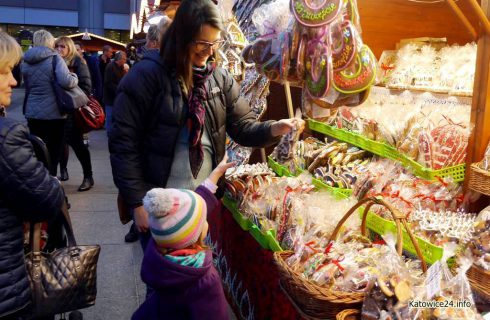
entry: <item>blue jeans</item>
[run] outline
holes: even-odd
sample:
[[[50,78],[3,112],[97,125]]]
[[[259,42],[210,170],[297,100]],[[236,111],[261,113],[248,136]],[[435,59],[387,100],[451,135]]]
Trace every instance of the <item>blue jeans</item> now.
[[[107,105],[105,105],[105,111],[106,115],[105,122],[105,126],[107,134],[108,136],[110,133],[111,128],[112,130],[112,112],[113,106]]]

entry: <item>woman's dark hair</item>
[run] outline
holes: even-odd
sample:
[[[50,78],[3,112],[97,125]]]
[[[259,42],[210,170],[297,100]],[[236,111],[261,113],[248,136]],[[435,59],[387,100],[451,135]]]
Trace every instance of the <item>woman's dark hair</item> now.
[[[223,25],[218,7],[212,0],[183,0],[180,4],[173,20],[168,30],[163,36],[160,51],[160,53],[167,66],[174,68],[178,76],[182,77],[184,84],[188,90],[193,87],[192,72],[192,67],[189,55],[189,49],[196,37],[200,32],[203,25],[207,24],[224,32]]]

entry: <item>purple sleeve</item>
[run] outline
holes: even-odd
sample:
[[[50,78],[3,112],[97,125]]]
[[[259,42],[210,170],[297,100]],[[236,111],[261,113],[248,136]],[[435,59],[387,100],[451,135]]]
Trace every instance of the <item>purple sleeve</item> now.
[[[215,195],[210,191],[206,188],[202,186],[200,186],[194,191],[198,194],[205,200],[207,207],[207,212],[214,212],[217,208],[219,204],[219,202]]]

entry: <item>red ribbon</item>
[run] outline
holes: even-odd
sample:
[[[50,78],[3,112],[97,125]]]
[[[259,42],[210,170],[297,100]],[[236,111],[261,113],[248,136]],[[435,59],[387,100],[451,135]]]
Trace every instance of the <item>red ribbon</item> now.
[[[395,69],[394,65],[393,67],[388,66],[383,63],[382,62],[381,67],[382,69],[386,71],[389,70]]]
[[[441,177],[437,176],[435,177],[444,187],[448,187],[449,184],[444,181]]]
[[[342,259],[335,259],[330,262],[334,264],[338,267],[338,268],[340,271],[344,271],[345,269],[340,265],[340,261],[341,263],[344,259],[344,257],[340,258]]]
[[[330,253],[331,250],[333,246],[333,241],[329,243],[324,252],[326,254]]]
[[[305,244],[306,248],[307,247],[315,253],[319,253],[320,251],[312,246],[317,243],[315,241],[311,241],[306,243]]]

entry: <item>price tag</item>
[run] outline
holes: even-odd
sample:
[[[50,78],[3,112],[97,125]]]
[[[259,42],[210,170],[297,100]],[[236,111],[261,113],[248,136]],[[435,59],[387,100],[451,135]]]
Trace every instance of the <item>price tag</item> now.
[[[314,119],[323,118],[329,117],[331,114],[330,109],[323,108],[319,107],[314,104],[312,104],[312,116]]]
[[[425,282],[427,295],[427,299],[431,299],[437,294],[441,291],[441,287],[442,273],[441,265],[439,261],[438,261],[432,265],[427,271],[427,277]]]
[[[332,105],[333,105],[339,96],[340,94],[338,91],[331,88],[328,92],[327,96],[323,98],[322,99],[326,101],[328,103]]]

